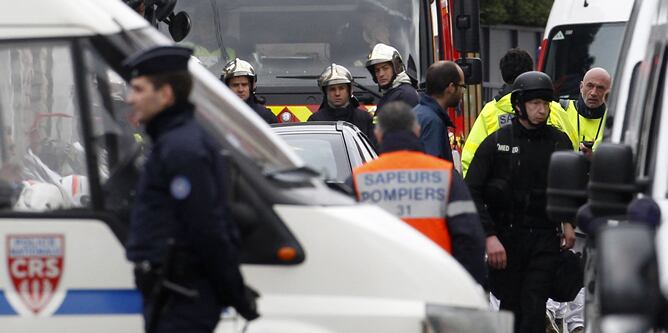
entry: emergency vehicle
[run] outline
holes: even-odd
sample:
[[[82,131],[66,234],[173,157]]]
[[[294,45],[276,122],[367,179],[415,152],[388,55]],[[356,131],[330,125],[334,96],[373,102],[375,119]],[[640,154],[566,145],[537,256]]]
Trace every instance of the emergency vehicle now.
[[[633,4],[632,0],[555,0],[546,25],[537,66],[538,70],[547,73],[553,80],[557,96],[564,99],[577,99],[580,93],[579,86],[586,71],[595,67],[602,67],[614,76],[626,24],[629,18]]]
[[[455,60],[462,56],[455,49],[453,23],[455,5],[470,7],[471,0],[437,1],[421,0],[416,1],[394,0],[343,0],[334,2],[325,0],[301,0],[288,2],[277,0],[189,0],[177,2],[176,10],[187,12],[192,19],[192,31],[180,44],[194,48],[196,57],[215,75],[219,76],[226,62],[236,57],[250,62],[257,72],[257,95],[267,99],[267,105],[281,122],[302,122],[319,109],[322,93],[315,81],[324,68],[332,63],[340,64],[350,70],[356,81],[354,95],[368,111],[373,112],[381,93],[364,65],[374,44],[381,42],[397,48],[409,73],[419,84],[424,83],[427,67],[437,60]],[[481,107],[481,86],[470,85],[463,99],[462,109],[449,109],[450,117],[456,126],[454,133],[459,142],[468,131]]]
[[[583,198],[590,204],[592,216],[578,215],[581,224],[600,227],[590,242],[589,257],[593,257],[585,271],[587,292],[586,309],[587,332],[618,332],[620,327],[629,332],[664,331],[668,326],[666,319],[668,288],[668,230],[665,222],[668,211],[668,173],[666,169],[668,153],[664,148],[668,143],[668,118],[664,114],[668,101],[666,78],[668,72],[668,3],[658,0],[635,0],[624,36],[611,92],[606,122],[611,130],[607,131],[603,143],[594,153],[589,182],[576,181],[588,179],[585,175],[570,174],[570,186],[580,182],[581,187],[574,186],[568,196],[574,204]],[[562,160],[560,173],[570,173],[571,168],[579,163],[566,163]],[[562,210],[570,205],[556,206]],[[576,193],[586,193],[585,198]]]
[[[0,12],[0,191],[0,326],[3,332],[141,332],[141,298],[134,286],[131,264],[125,259],[123,244],[128,231],[128,217],[138,170],[150,144],[141,129],[135,125],[123,99],[129,75],[120,64],[129,55],[152,46],[170,44],[169,40],[121,2],[112,0],[24,0],[7,3]],[[229,211],[243,232],[242,269],[247,283],[262,293],[258,307],[263,317],[247,326],[234,312],[226,312],[218,329],[225,332],[504,332],[512,331],[510,314],[489,312],[483,291],[453,258],[412,228],[378,207],[357,204],[327,187],[267,125],[205,68],[193,60],[188,67],[195,83],[191,98],[196,107],[196,118],[215,137],[228,163]],[[44,114],[63,113],[63,117],[38,117]]]

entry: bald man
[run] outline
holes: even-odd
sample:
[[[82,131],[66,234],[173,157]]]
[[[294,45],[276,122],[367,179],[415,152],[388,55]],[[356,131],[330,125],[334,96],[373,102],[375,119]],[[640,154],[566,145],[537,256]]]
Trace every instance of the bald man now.
[[[580,150],[590,159],[593,149],[601,142],[603,135],[604,125],[607,108],[606,103],[607,97],[611,87],[611,76],[605,69],[598,67],[589,70],[585,75],[580,85],[580,97],[576,100],[565,100],[559,101],[568,115],[568,119],[572,126],[575,132],[569,134],[571,140],[578,145]]]
[[[601,141],[603,136],[605,117],[607,109],[606,102],[611,86],[611,77],[605,69],[598,67],[588,70],[580,84],[580,97],[576,100],[561,100],[560,104],[567,113],[567,118],[575,132],[567,133],[573,142],[578,144],[580,151],[590,160],[594,149]],[[550,320],[561,321],[566,327],[567,332],[574,333],[584,332],[584,288],[579,293],[573,301],[566,303],[560,303],[548,300],[547,309]],[[561,332],[562,328],[557,325],[551,324],[552,328],[547,332]]]

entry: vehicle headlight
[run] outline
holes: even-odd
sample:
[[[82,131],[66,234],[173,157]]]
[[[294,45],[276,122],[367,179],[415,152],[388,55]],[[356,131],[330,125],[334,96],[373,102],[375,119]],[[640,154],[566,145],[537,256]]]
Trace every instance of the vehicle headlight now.
[[[483,309],[459,308],[440,305],[427,304],[427,327],[426,332],[431,333],[507,333],[513,332],[513,316],[511,312],[505,311],[495,311]]]

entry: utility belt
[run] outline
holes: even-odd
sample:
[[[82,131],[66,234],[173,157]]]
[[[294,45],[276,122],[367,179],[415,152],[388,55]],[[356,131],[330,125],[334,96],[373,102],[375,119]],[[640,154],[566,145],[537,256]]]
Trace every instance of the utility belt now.
[[[134,273],[136,286],[145,298],[149,298],[154,297],[159,294],[176,293],[188,297],[196,297],[197,292],[194,288],[194,283],[196,278],[201,275],[201,270],[193,263],[188,260],[188,255],[186,251],[174,247],[170,247],[167,254],[164,259],[164,263],[153,262],[146,260],[134,263]]]

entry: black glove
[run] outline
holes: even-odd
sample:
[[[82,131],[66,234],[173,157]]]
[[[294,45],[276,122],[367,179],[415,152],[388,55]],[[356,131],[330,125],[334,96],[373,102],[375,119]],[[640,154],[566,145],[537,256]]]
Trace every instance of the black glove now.
[[[245,286],[243,303],[235,307],[237,311],[242,317],[248,321],[254,320],[260,317],[260,315],[257,311],[257,305],[256,300],[261,296],[258,292],[248,286]]]

